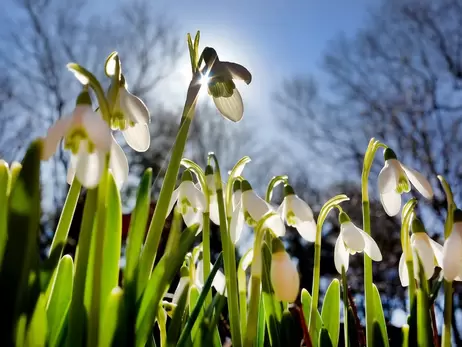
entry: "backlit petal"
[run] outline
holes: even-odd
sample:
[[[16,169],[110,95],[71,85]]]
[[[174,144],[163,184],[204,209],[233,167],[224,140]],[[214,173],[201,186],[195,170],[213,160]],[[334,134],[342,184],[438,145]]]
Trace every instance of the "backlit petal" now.
[[[173,295],[172,302],[173,304],[177,304],[186,286],[189,282],[189,277],[187,276],[180,278],[178,285]]]
[[[202,230],[203,224],[203,216],[202,212],[195,212],[191,209],[187,209],[186,213],[182,215],[184,220],[185,224],[188,228],[198,223],[199,227],[196,234],[197,234]]]
[[[254,220],[257,222],[268,212],[272,209],[271,208],[268,203],[261,198],[252,190],[249,190],[242,193],[242,202],[244,211],[248,212],[252,218]]]
[[[349,254],[345,247],[343,238],[342,237],[342,233],[340,233],[338,238],[337,239],[334,249],[334,260],[335,266],[339,274],[342,274],[342,267],[346,268],[345,269],[345,273],[348,269],[349,265]]]
[[[226,70],[231,78],[237,80],[242,80],[246,82],[246,84],[250,84],[251,83],[252,77],[251,73],[243,66],[242,65],[230,62],[222,61],[224,62],[220,62],[214,66],[214,73],[219,74],[220,74],[221,71],[227,78],[225,69]]]
[[[239,204],[234,210],[232,214],[230,226],[230,235],[231,241],[235,244],[238,242],[242,233],[244,225],[244,216],[242,212],[241,205]]]
[[[432,199],[433,195],[433,190],[429,182],[423,175],[416,171],[401,164],[402,167],[411,183],[424,197],[428,199]]]
[[[196,187],[192,181],[185,181],[180,184],[180,199],[187,198],[192,205],[192,207],[197,209],[204,212],[206,205],[206,201],[203,192]]]
[[[454,224],[453,229],[449,236],[446,240],[443,247],[443,273],[446,280],[452,281],[461,275],[462,261],[462,223],[459,222]]]
[[[236,87],[233,91],[232,96],[228,97],[213,97],[213,100],[217,108],[222,115],[226,118],[234,122],[238,122],[242,119],[243,115],[244,108],[242,98]]]
[[[380,250],[374,239],[369,235],[361,229],[356,227],[357,229],[361,234],[365,242],[364,252],[373,260],[376,261],[381,261],[382,259],[382,255]]]
[[[356,252],[362,252],[365,247],[365,241],[361,233],[357,227],[351,222],[346,222],[341,224],[340,232],[347,248]]]
[[[438,243],[432,239],[430,238],[429,237],[430,244],[434,253],[435,258],[436,260],[436,264],[440,267],[442,267],[443,259],[443,246]]]
[[[297,195],[290,195],[286,197],[287,201],[287,211],[292,211],[299,220],[303,222],[313,220],[313,214],[312,210],[306,202],[298,197]]]
[[[378,189],[381,194],[387,193],[393,190],[395,190],[397,185],[399,174],[396,169],[396,164],[395,166],[391,159],[385,161],[385,165],[381,170],[378,176]]]
[[[286,229],[284,223],[279,215],[280,214],[275,213],[274,214],[266,219],[264,223],[264,227],[270,229],[277,237],[281,237],[285,235],[286,231]]]
[[[310,220],[312,221],[309,221],[298,223],[295,226],[297,230],[304,240],[311,242],[315,242],[316,236],[316,227],[317,229],[316,223],[314,220]]]
[[[399,261],[399,276],[401,284],[403,287],[407,287],[409,284],[409,276],[407,267],[404,256],[404,253],[402,253],[402,254]]]
[[[82,121],[89,138],[95,145],[98,149],[104,152],[108,152],[111,148],[112,140],[111,131],[109,126],[99,115],[88,108],[82,115]]]
[[[178,188],[173,191],[173,192],[170,200],[168,209],[167,214],[167,216],[170,215],[171,212],[174,206],[178,199],[179,195],[179,188]]]
[[[139,152],[144,152],[148,150],[150,146],[150,134],[149,129],[147,124],[143,123],[135,123],[136,125],[127,127],[122,133],[128,145],[136,151]]]
[[[217,200],[217,196],[218,195],[214,194],[210,196],[210,205],[209,209],[210,217],[211,221],[215,224],[218,225],[220,224],[219,215],[219,208]]]
[[[88,153],[86,149],[87,145],[85,141],[81,141],[80,147],[77,156],[76,172],[76,176],[81,184],[88,189],[95,188],[98,184],[105,166],[106,154],[100,151],[95,151],[92,153]]]
[[[48,130],[47,134],[44,138],[43,141],[42,160],[47,160],[55,153],[59,143],[65,135],[68,130],[71,123],[71,117],[62,118],[57,120]]]
[[[391,189],[388,193],[380,194],[380,199],[386,213],[390,216],[395,216],[400,212],[401,206],[401,195],[395,191]]]
[[[69,185],[73,183],[72,182],[75,176],[75,170],[77,162],[77,158],[75,155],[71,155],[70,157],[70,161],[68,166],[67,175],[67,182]]]
[[[124,183],[127,179],[129,170],[128,161],[126,156],[124,152],[120,146],[112,136],[111,154],[109,166],[119,190],[121,189]]]
[[[119,88],[119,103],[120,107],[124,113],[125,117],[132,121],[136,123],[146,124],[150,122],[150,114],[148,109],[142,100],[129,92],[124,88]]]
[[[414,249],[419,257],[422,263],[425,274],[425,276],[427,279],[431,278],[434,272],[435,265],[434,258],[434,254],[432,248],[430,244],[428,234],[420,232],[412,234],[411,239],[411,244]],[[418,263],[418,259],[414,257],[414,261],[417,266],[417,269],[419,269]]]

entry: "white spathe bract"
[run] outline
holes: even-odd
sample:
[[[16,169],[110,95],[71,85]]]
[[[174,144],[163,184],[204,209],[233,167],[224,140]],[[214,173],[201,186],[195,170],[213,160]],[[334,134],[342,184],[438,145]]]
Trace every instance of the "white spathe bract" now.
[[[119,89],[117,101],[117,108],[122,112],[124,119],[118,121],[113,128],[120,129],[128,145],[138,152],[144,152],[148,150],[150,145],[150,134],[148,125],[150,122],[150,114],[148,109],[141,99],[132,94],[124,87],[120,87]]]
[[[452,230],[449,236],[444,243],[442,265],[444,278],[448,281],[462,281],[462,222],[456,222],[453,226]]]
[[[378,176],[378,186],[380,194],[380,199],[385,210],[389,216],[394,216],[398,214],[401,208],[401,194],[410,191],[410,183],[426,198],[430,200],[433,196],[433,191],[431,185],[425,177],[416,171],[405,166],[396,159],[387,159],[384,166]]]
[[[173,191],[169,206],[167,216],[171,212],[176,202],[178,202],[180,212],[187,227],[190,227],[195,224],[199,224],[198,233],[202,228],[203,218],[202,214],[206,206],[206,201],[203,192],[196,187],[192,181],[186,180],[181,182],[178,188]]]
[[[433,275],[435,266],[441,266],[443,259],[443,246],[434,241],[424,232],[419,232],[411,234],[411,246],[413,259],[414,277],[417,281],[419,278],[419,268],[418,257],[420,257],[425,274],[425,279],[430,279]],[[405,257],[403,252],[400,258],[399,265],[399,276],[402,286],[405,287],[409,285],[409,275]]]
[[[283,252],[277,252],[272,254],[271,267],[271,271],[270,273],[272,286],[274,290],[276,298],[281,301],[294,302],[298,295],[300,287],[300,278],[296,267],[286,252],[282,251]]]
[[[316,223],[314,219],[313,213],[311,209],[307,203],[294,194],[286,195],[283,201],[278,210],[278,212],[282,217],[285,222],[290,226],[295,227],[302,237],[304,239],[310,242],[315,242],[316,234]]]
[[[337,239],[334,249],[334,260],[337,271],[341,274],[342,272],[342,267],[344,267],[346,272],[349,266],[349,255],[357,253],[364,252],[374,261],[382,261],[382,256],[380,250],[372,237],[356,226],[350,221],[341,224],[340,233]]]
[[[76,175],[80,183],[87,188],[95,188],[99,183],[105,164],[106,156],[110,150],[112,141],[111,131],[107,123],[93,111],[90,105],[77,105],[70,117],[60,119],[49,129],[44,141],[44,146],[42,155],[42,159],[47,160],[54,154],[60,141],[64,138],[64,147],[71,151],[71,157],[70,164],[68,168],[68,178]]]

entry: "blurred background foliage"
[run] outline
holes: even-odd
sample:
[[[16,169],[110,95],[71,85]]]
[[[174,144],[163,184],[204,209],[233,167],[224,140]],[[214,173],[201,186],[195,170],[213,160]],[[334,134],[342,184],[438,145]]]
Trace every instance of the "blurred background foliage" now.
[[[344,193],[352,199],[345,209],[355,223],[361,225],[361,196],[359,182],[364,152],[371,137],[376,137],[395,149],[400,159],[429,178],[435,190],[435,199],[429,203],[420,200],[418,210],[430,236],[441,243],[446,209],[444,195],[435,175],[442,174],[452,186],[456,201],[460,203],[462,174],[462,138],[459,134],[462,126],[462,2],[458,0],[384,0],[371,8],[367,19],[354,35],[337,34],[319,54],[321,65],[318,71],[304,71],[271,83],[271,104],[264,107],[272,111],[264,116],[265,122],[275,123],[277,131],[262,133],[259,121],[252,121],[252,113],[247,112],[245,121],[237,125],[222,119],[211,105],[201,103],[193,124],[185,156],[204,166],[207,152],[215,151],[225,174],[242,155],[249,155],[253,160],[246,170],[257,190],[263,194],[265,184],[272,175],[287,174],[297,193],[308,202],[316,213],[327,199],[336,194]],[[43,134],[55,120],[66,115],[74,105],[79,86],[64,66],[74,60],[102,78],[102,60],[114,49],[120,53],[130,91],[144,100],[151,111],[152,146],[146,153],[136,153],[125,147],[130,163],[130,179],[122,191],[125,214],[130,214],[139,176],[146,167],[152,167],[155,179],[152,195],[155,201],[178,126],[183,101],[159,97],[176,79],[185,82],[175,84],[182,94],[186,92],[187,82],[181,75],[183,58],[187,51],[184,38],[172,30],[178,23],[153,7],[150,1],[115,2],[103,12],[86,0],[9,0],[6,12],[0,15],[2,23],[0,53],[0,157],[8,161],[19,160],[32,139]],[[397,270],[401,248],[399,240],[399,220],[387,217],[377,199],[376,177],[384,161],[378,157],[373,168],[371,200],[372,232],[384,255],[384,261],[374,264],[374,280],[381,293],[387,319],[396,323],[405,303],[404,289],[400,286]],[[42,247],[47,248],[68,188],[65,178],[66,156],[62,149],[52,160],[42,165],[43,189]],[[303,288],[311,289],[313,245],[305,243],[292,229],[285,238],[289,253],[297,260]],[[325,227],[321,270],[327,284],[336,274],[333,259],[333,247],[338,231],[338,223],[333,217]],[[358,307],[362,309],[362,257],[352,257],[349,279]],[[454,304],[460,308],[462,288],[457,283]],[[456,324],[455,338],[458,345],[462,345],[459,328]],[[442,317],[442,305],[436,300],[436,315]],[[219,247],[219,240],[217,234],[212,243],[216,251]],[[241,252],[249,247],[243,242]],[[459,316],[462,312],[459,308],[454,314]]]

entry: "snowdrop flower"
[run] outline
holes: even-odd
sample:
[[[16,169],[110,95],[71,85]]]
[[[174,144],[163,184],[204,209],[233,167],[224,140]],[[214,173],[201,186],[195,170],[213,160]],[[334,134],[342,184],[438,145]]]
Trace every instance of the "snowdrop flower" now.
[[[173,208],[176,202],[178,202],[180,212],[187,227],[190,227],[195,224],[199,224],[198,233],[202,228],[203,217],[202,214],[206,206],[206,201],[203,192],[196,187],[192,180],[192,175],[190,170],[186,170],[183,174],[181,182],[178,188],[173,191],[167,215],[169,215]]]
[[[113,114],[111,121],[111,127],[115,130],[120,130],[122,133],[128,145],[138,152],[144,152],[148,150],[150,145],[150,134],[148,126],[150,122],[150,113],[143,101],[128,91],[123,74],[121,82],[118,92]]]
[[[232,214],[230,228],[230,234],[231,240],[235,243],[239,240],[244,226],[244,220],[250,227],[255,227],[262,218],[269,213],[273,213],[275,215],[268,218],[265,222],[264,227],[272,231],[278,237],[285,235],[285,227],[283,222],[271,205],[257,195],[253,190],[249,182],[245,180],[241,182],[241,198]]]
[[[411,188],[411,183],[426,199],[432,199],[433,195],[433,190],[428,180],[415,170],[407,167],[398,161],[395,153],[388,147],[384,152],[385,164],[378,177],[378,186],[380,194],[380,199],[385,210],[389,216],[394,216],[398,214],[401,208],[401,194],[409,192]]]
[[[413,259],[414,277],[417,281],[419,278],[419,265],[418,258],[421,260],[425,274],[425,279],[430,279],[434,273],[435,266],[441,266],[443,259],[443,247],[429,237],[425,231],[424,227],[420,220],[414,219],[412,223],[411,247]],[[400,256],[399,267],[399,276],[402,286],[405,287],[409,285],[409,276],[404,253]]]
[[[244,108],[241,96],[233,80],[244,80],[246,84],[250,84],[252,77],[249,71],[244,67],[238,64],[230,62],[220,61],[214,48],[206,47],[203,51],[202,56],[206,66],[202,69],[207,81],[209,95],[211,95],[216,106],[220,113],[226,118],[234,122],[242,120]]]
[[[296,267],[285,250],[283,244],[278,238],[273,238],[272,255],[270,276],[273,289],[276,297],[279,301],[294,302],[298,296],[300,288],[300,278]]]
[[[308,204],[297,196],[290,185],[286,184],[284,188],[284,199],[278,210],[278,212],[289,226],[295,227],[302,237],[304,239],[310,242],[314,242],[316,237],[316,223],[311,209]]]
[[[450,234],[446,240],[444,244],[443,251],[443,257],[442,261],[443,275],[447,281],[462,281],[462,211],[457,208],[454,212],[454,222],[452,230]]]
[[[106,156],[111,149],[112,138],[111,137],[111,130],[106,122],[92,110],[90,97],[87,91],[83,91],[79,96],[77,100],[76,106],[71,116],[59,119],[48,131],[44,141],[44,146],[42,156],[42,160],[48,160],[55,152],[60,141],[64,138],[64,148],[71,152],[71,156],[70,165],[68,169],[68,176],[74,177],[74,173],[82,185],[87,188],[95,188],[99,182],[105,166]]]
[[[334,249],[334,258],[335,266],[339,274],[342,274],[342,266],[347,272],[349,265],[349,255],[364,252],[374,261],[382,261],[382,256],[380,250],[372,237],[353,224],[348,216],[345,212],[341,212],[339,216],[340,228],[340,233],[337,239]]]

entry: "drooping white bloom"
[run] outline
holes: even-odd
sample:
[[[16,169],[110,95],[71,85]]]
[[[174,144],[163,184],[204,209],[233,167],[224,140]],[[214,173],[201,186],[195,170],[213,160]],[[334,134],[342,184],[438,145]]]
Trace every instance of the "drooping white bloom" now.
[[[294,302],[299,294],[300,286],[300,278],[296,267],[285,250],[280,250],[272,253],[271,270],[270,274],[272,286],[274,290],[276,298],[281,301]]]
[[[394,152],[388,147],[384,152],[385,164],[378,176],[378,185],[381,201],[386,213],[390,216],[394,216],[398,214],[401,208],[401,194],[405,192],[409,192],[411,188],[411,183],[425,198],[430,199],[433,197],[433,191],[431,186],[427,179],[415,170],[407,167],[398,161]]]
[[[349,266],[349,255],[364,252],[374,261],[382,261],[382,256],[380,250],[372,237],[353,224],[347,215],[343,212],[341,212],[339,218],[341,224],[340,228],[340,232],[334,248],[334,258],[335,266],[340,275],[342,272],[342,267],[344,267],[346,272]]]
[[[177,201],[180,208],[180,212],[187,227],[190,227],[195,224],[199,224],[199,227],[198,231],[202,230],[203,216],[203,212],[206,206],[206,201],[203,192],[195,186],[195,185],[192,181],[192,176],[190,171],[186,170],[183,174],[182,180],[178,188],[173,191],[169,206],[167,216],[171,212],[174,206]]]
[[[111,131],[107,123],[93,111],[89,103],[81,104],[78,103],[71,116],[59,119],[48,131],[44,141],[44,146],[42,154],[42,159],[47,160],[54,154],[60,141],[64,138],[64,148],[71,152],[71,158],[68,170],[68,176],[73,177],[74,173],[81,184],[87,188],[93,188],[97,186],[100,180],[105,164],[106,156],[111,149],[112,142]],[[89,98],[84,97],[86,101],[91,99]]]
[[[426,232],[414,232],[411,236],[411,247],[413,259],[414,277],[417,281],[419,278],[419,268],[418,257],[420,258],[425,274],[425,279],[430,279],[434,273],[435,266],[441,266],[443,259],[443,247],[428,236]],[[405,287],[409,285],[409,275],[404,252],[399,259],[399,276],[402,286]]]
[[[311,209],[307,203],[301,199],[295,194],[293,188],[289,185],[284,186],[284,199],[278,210],[279,213],[287,224],[297,229],[297,230],[304,239],[310,242],[315,242],[316,234],[316,223]]]
[[[456,210],[454,213],[454,222],[452,230],[449,236],[444,243],[443,252],[442,266],[443,270],[443,275],[447,281],[462,281],[462,211]]]
[[[235,243],[239,240],[244,226],[244,220],[250,227],[255,227],[262,218],[270,213],[274,214],[266,220],[264,227],[272,231],[278,237],[285,235],[285,227],[283,222],[271,205],[257,195],[250,186],[249,182],[244,180],[242,183],[242,189],[241,198],[233,212],[231,219],[230,230],[230,234],[231,240]]]
[[[249,71],[244,67],[238,64],[230,62],[220,61],[216,52],[213,48],[207,47],[203,51],[202,56],[206,65],[203,70],[203,73],[207,74],[208,82],[207,81],[209,95],[210,93],[216,106],[220,113],[226,118],[234,122],[242,120],[244,108],[242,98],[233,80],[243,80],[245,83],[250,84],[252,77]]]

